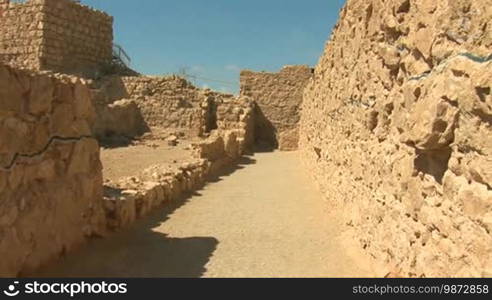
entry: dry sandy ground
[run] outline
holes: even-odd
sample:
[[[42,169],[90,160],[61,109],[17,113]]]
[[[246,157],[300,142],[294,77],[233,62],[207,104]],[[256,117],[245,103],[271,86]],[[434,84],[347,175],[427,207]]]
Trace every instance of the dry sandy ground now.
[[[77,253],[72,254],[64,261],[36,275],[43,276],[164,277],[323,277],[372,276],[366,265],[358,263],[349,255],[341,242],[340,229],[342,225],[336,214],[322,198],[313,183],[307,176],[300,165],[297,153],[277,153],[260,153],[243,161],[237,169],[229,172],[193,195],[158,212],[129,229],[105,239],[95,241]]]
[[[117,180],[123,177],[133,176],[146,169],[156,164],[170,164],[181,163],[190,157],[190,151],[184,149],[191,143],[187,141],[182,141],[176,146],[170,146],[164,141],[155,140],[157,141],[145,141],[141,144],[127,146],[129,147],[109,148],[101,149],[101,159],[103,166],[103,175],[105,179]]]

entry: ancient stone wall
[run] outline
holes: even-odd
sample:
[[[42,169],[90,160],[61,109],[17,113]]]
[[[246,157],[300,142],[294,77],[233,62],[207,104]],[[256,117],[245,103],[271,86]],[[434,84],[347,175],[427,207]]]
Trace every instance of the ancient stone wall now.
[[[286,66],[278,73],[254,72],[246,70],[242,71],[240,75],[241,95],[249,97],[257,103],[256,122],[256,142],[284,150],[296,150],[298,147],[298,126],[300,115],[300,109],[303,91],[308,81],[312,76],[312,69],[307,66]]]
[[[7,62],[18,66],[36,70],[49,70],[66,73],[74,73],[88,76],[92,76],[106,64],[110,63],[112,58],[112,47],[113,33],[112,28],[113,18],[106,14],[92,9],[70,0],[31,0],[24,3],[14,3],[6,4],[4,0],[0,34],[0,58]]]
[[[44,16],[42,3],[38,1],[30,1],[26,3],[11,3],[7,0],[0,0],[0,9],[1,13],[0,22],[0,61],[8,62],[14,65],[20,66],[24,66],[31,69],[39,70],[41,67],[40,55],[41,56],[43,41],[43,31],[41,26]]]
[[[403,0],[385,1],[349,0],[341,13],[341,18],[305,92],[300,129],[302,156],[331,203],[344,209],[348,227],[363,249],[375,260],[375,269],[382,276],[492,276],[492,178],[491,174],[492,144],[492,12],[490,0],[466,1]]]
[[[41,74],[31,74],[26,71],[18,71],[0,64],[0,252],[2,256],[0,263],[0,277],[13,276],[35,270],[38,266],[62,255],[83,242],[91,236],[104,234],[106,225],[102,199],[102,167],[99,158],[99,147],[97,141],[91,137],[90,128],[95,116],[87,86],[79,79],[72,77],[56,78]]]
[[[241,147],[245,151],[252,151],[254,146],[255,126],[256,119],[255,116],[255,112],[256,104],[250,99],[246,97],[224,98],[219,98],[216,103],[213,104],[216,111],[210,114],[214,119],[211,123],[216,124],[218,131],[236,131],[238,137],[240,141]]]
[[[130,98],[135,100],[141,110],[148,125],[152,127],[188,129],[191,135],[197,136],[203,134],[206,126],[205,119],[202,112],[208,108],[201,105],[208,106],[208,100],[205,91],[197,88],[187,81],[177,76],[159,77],[140,76],[138,77],[123,77],[122,80]]]
[[[41,67],[44,69],[60,71],[65,73],[80,72],[85,73],[90,71],[110,62],[112,58],[113,26],[113,18],[105,13],[81,5],[70,0],[44,0],[44,11],[45,15],[43,24],[44,42],[45,44],[41,58]]]
[[[215,92],[210,90],[197,88],[187,81],[177,76],[158,77],[144,76],[134,76],[128,77],[110,76],[96,82],[92,86],[92,91],[98,117],[96,122],[95,135],[104,136],[105,131],[113,131],[111,123],[118,127],[122,119],[116,117],[110,112],[115,110],[122,111],[123,106],[115,102],[122,99],[129,99],[138,106],[138,110],[132,109],[134,115],[131,119],[139,120],[141,115],[142,122],[132,122],[140,125],[135,130],[122,130],[125,132],[142,131],[138,128],[155,128],[185,131],[190,137],[202,136],[216,129],[224,130],[235,129],[242,129],[252,136],[254,128],[253,127],[254,117],[251,111],[254,106],[251,100],[243,97],[237,98],[232,95]],[[252,137],[247,135],[245,143],[251,144]],[[130,102],[126,101],[126,107],[131,108]],[[131,115],[131,111],[127,111],[127,115]]]
[[[134,100],[126,99],[122,99],[108,105],[98,105],[96,108],[96,120],[92,129],[93,134],[98,140],[102,146],[112,145],[114,146],[127,144],[137,137],[139,137],[151,130],[146,123],[138,106]]]

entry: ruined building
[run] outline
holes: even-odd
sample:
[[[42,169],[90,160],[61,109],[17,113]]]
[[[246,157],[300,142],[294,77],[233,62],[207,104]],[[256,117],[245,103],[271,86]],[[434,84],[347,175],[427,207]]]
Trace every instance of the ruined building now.
[[[426,277],[445,276],[479,277],[492,275],[492,22],[491,0],[393,0],[348,0],[315,71],[306,66],[289,66],[276,73],[242,71],[241,76],[241,95],[237,97],[197,88],[180,77],[122,76],[116,73],[93,81],[41,70],[95,76],[112,60],[112,17],[69,0],[32,0],[22,3],[0,1],[0,252],[0,277],[26,274],[74,249],[92,237],[123,228],[154,209],[198,188],[213,172],[233,163],[256,143],[283,150],[298,150],[305,166],[318,184],[331,208],[342,214],[347,232],[373,264],[378,276]],[[196,141],[190,147],[190,160],[177,162],[171,166],[159,164],[116,182],[103,180],[99,143],[116,135],[131,142],[148,133],[161,142],[160,130],[183,133]]]
[[[255,115],[256,119],[255,125],[256,129],[255,141],[265,147],[283,150],[297,150],[299,139],[299,131],[300,109],[302,103],[303,91],[309,80],[312,77],[313,71],[309,66],[286,66],[278,73],[256,72],[245,70],[241,72],[240,76],[241,96],[249,97],[257,103]]]
[[[6,0],[0,0],[0,29],[0,60],[17,66],[34,70],[49,70],[64,73],[71,73],[92,76],[112,60],[113,34],[113,18],[105,13],[93,9],[70,0],[30,0],[19,3]]]
[[[196,88],[178,76],[161,77],[109,75],[95,80],[81,78],[97,74],[112,58],[112,17],[69,0],[32,0],[24,3],[1,2],[0,69],[0,251],[0,278],[32,273],[41,266],[58,259],[89,240],[123,228],[157,208],[179,198],[181,194],[196,190],[213,174],[225,166],[233,164],[250,147],[253,140],[253,103],[247,99]],[[195,139],[183,159],[172,164],[157,164],[137,172],[131,177],[114,183],[104,179],[100,145],[109,136],[123,137],[129,142],[145,133],[152,135],[159,141],[167,137],[158,135],[162,132],[182,132]]]

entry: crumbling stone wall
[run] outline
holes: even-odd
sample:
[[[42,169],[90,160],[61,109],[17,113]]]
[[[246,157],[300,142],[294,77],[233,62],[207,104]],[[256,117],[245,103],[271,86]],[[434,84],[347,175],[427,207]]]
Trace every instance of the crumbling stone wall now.
[[[382,276],[492,276],[492,178],[491,174],[492,134],[492,30],[492,4],[489,0],[467,1],[400,0],[396,1],[349,0],[341,13],[341,18],[304,94],[301,123],[301,139],[302,157],[331,203],[344,209],[348,227],[363,249],[375,260],[375,269]]]
[[[102,201],[102,169],[99,157],[99,147],[97,141],[91,137],[90,127],[95,115],[87,86],[80,80],[74,77],[53,78],[47,75],[31,74],[25,71],[18,71],[0,64],[0,252],[2,256],[0,263],[0,276],[5,277],[33,271],[42,264],[62,255],[83,242],[91,236],[104,234],[106,225]]]
[[[126,116],[133,114],[132,120],[143,120],[132,123],[139,124],[137,130],[141,132],[140,128],[153,128],[177,130],[183,130],[191,137],[203,136],[214,130],[242,129],[252,136],[254,117],[251,110],[254,105],[251,100],[243,97],[239,98],[229,94],[220,93],[207,89],[199,89],[186,80],[177,76],[158,77],[146,76],[132,76],[128,77],[110,76],[93,83],[92,92],[98,116],[95,131],[98,136],[103,135],[104,131],[111,130],[110,123],[118,126],[123,120],[107,113],[115,109],[119,111],[123,110],[120,100],[125,99],[126,108],[131,109]],[[246,136],[246,143],[251,145],[252,137]],[[138,110],[134,109],[131,103],[136,103]],[[112,119],[117,121],[105,122]],[[122,130],[127,133],[131,130]]]
[[[240,147],[245,151],[252,151],[254,146],[255,126],[256,119],[255,116],[255,112],[256,104],[250,99],[246,97],[238,97],[230,98],[225,97],[217,99],[219,100],[214,104],[216,112],[211,114],[215,119],[215,123],[219,131],[235,131],[240,142]]]
[[[249,97],[257,103],[256,122],[255,126],[256,142],[284,150],[296,150],[298,147],[298,137],[299,139],[298,127],[303,91],[308,81],[312,76],[312,69],[307,66],[286,66],[278,73],[254,72],[246,70],[242,71],[240,75],[241,95]]]
[[[96,110],[96,120],[92,128],[92,131],[94,135],[103,146],[110,145],[125,145],[135,138],[141,136],[151,130],[146,123],[138,106],[134,100],[126,99],[122,99],[114,102],[108,105],[97,105]]]
[[[16,65],[23,66],[37,70],[41,69],[40,54],[43,42],[42,34],[42,28],[37,24],[42,24],[43,16],[43,12],[41,3],[30,1],[26,3],[9,3],[9,0],[0,0],[0,10],[1,14],[0,21],[0,60],[6,62]]]
[[[177,76],[158,77],[142,76],[136,77],[123,77],[122,80],[130,98],[135,100],[141,110],[145,120],[150,127],[185,129],[189,130],[191,135],[196,136],[202,135],[207,124],[202,112],[206,107],[202,109],[202,105],[208,105],[207,95],[201,90],[195,87],[186,80]]]
[[[111,62],[113,33],[112,28],[113,18],[103,12],[97,11],[70,0],[30,0],[25,3],[9,3],[5,0],[1,0],[0,5],[2,12],[2,17],[0,21],[0,59],[11,64],[35,70],[50,70],[65,73],[74,73],[91,76],[105,65]]]

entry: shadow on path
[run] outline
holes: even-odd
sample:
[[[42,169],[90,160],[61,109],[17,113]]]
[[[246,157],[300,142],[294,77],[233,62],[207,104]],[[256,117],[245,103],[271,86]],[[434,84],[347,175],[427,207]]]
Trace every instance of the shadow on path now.
[[[212,237],[171,238],[164,234],[152,230],[164,220],[162,210],[138,222],[133,226],[106,238],[92,241],[81,249],[70,253],[60,261],[32,276],[35,277],[180,277],[189,278],[199,277],[206,271],[205,266],[218,244],[218,240]]]
[[[23,277],[165,277],[194,278],[201,277],[206,271],[205,267],[220,241],[213,237],[174,238],[154,230],[171,216],[173,212],[187,203],[192,197],[194,201],[200,201],[201,194],[197,192],[184,194],[179,200],[166,203],[165,207],[138,221],[133,225],[107,237],[102,239],[93,240],[87,245],[78,250],[71,252],[64,258],[34,274],[28,274]],[[217,182],[230,175],[235,171],[255,162],[256,161],[248,157],[243,157],[233,166],[226,168],[221,172],[209,178],[209,183]]]

